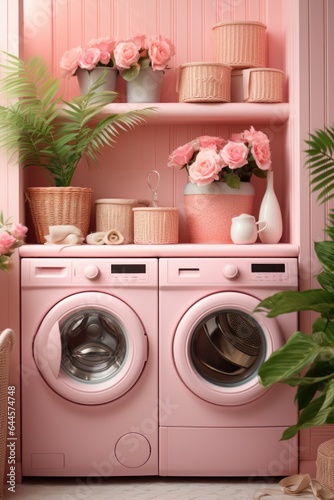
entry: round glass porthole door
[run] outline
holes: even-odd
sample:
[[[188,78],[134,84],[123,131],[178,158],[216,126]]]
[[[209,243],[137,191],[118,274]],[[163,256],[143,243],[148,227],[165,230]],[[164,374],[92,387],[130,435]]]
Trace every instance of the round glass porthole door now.
[[[34,358],[38,369],[49,386],[60,395],[73,402],[90,405],[106,403],[123,395],[136,383],[142,372],[147,359],[147,339],[141,322],[133,310],[121,300],[104,293],[83,292],[63,299],[51,309],[42,322],[34,340]]]
[[[173,348],[174,359],[179,375],[191,391],[207,401],[223,405],[235,405],[244,404],[253,400],[264,394],[265,390],[261,384],[257,372],[259,367],[270,354],[281,346],[283,342],[281,333],[275,320],[270,319],[261,313],[252,312],[260,300],[246,294],[234,292],[222,292],[204,298],[192,306],[182,318],[175,333]]]
[[[61,368],[70,376],[80,380],[94,383],[107,380],[117,373],[121,368],[125,360],[127,351],[127,337],[122,323],[112,314],[98,308],[87,308],[82,311],[78,311],[59,323],[62,348],[62,353]]]

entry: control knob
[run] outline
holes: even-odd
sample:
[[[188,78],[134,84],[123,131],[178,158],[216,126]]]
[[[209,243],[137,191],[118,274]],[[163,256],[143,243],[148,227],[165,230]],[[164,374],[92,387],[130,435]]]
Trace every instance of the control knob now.
[[[223,276],[228,279],[231,280],[237,277],[237,276],[239,272],[238,267],[234,264],[230,263],[230,264],[225,265],[223,269]]]
[[[100,272],[98,266],[94,265],[89,265],[84,268],[84,276],[89,279],[92,280],[96,279],[99,276]]]

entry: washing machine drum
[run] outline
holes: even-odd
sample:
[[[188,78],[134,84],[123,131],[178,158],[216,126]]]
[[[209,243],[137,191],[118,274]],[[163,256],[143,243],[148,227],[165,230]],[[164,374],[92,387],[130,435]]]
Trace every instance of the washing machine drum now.
[[[174,360],[180,376],[184,382],[192,391],[203,399],[210,402],[223,405],[240,405],[256,399],[266,392],[257,375],[258,369],[264,361],[270,354],[283,345],[283,336],[276,321],[268,318],[262,313],[253,313],[260,300],[244,293],[230,292],[221,292],[204,298],[192,306],[182,318],[175,333],[173,348]]]
[[[131,308],[121,300],[107,294],[86,292],[67,297],[53,307],[44,318],[34,339],[34,360],[39,371],[50,387],[61,396],[76,403],[91,405],[105,403],[118,398],[131,389],[141,375],[147,359],[147,338],[140,320]]]

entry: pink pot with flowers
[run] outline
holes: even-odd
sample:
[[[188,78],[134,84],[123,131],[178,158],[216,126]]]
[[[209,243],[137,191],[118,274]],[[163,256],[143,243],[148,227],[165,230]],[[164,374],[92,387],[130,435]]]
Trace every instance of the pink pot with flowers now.
[[[265,133],[251,128],[226,140],[220,137],[202,136],[191,141],[173,151],[169,157],[168,166],[178,169],[186,169],[189,181],[184,190],[184,206],[191,243],[232,243],[230,233],[232,218],[238,216],[243,213],[252,215],[255,192],[254,188],[250,181],[253,174],[266,179],[267,171],[271,169],[271,158],[269,140]]]

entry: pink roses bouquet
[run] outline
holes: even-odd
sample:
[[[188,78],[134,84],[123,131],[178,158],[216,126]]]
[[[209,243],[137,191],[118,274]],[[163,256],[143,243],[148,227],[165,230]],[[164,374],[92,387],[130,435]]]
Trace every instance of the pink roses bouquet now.
[[[240,134],[234,135],[227,141],[219,137],[201,136],[178,148],[171,153],[169,157],[168,166],[179,169],[186,168],[189,177],[189,181],[200,186],[209,184],[215,181],[222,181],[232,188],[240,188],[240,182],[249,182],[253,174],[259,177],[265,178],[267,174],[266,171],[271,169],[271,157],[269,140],[266,134],[251,127]]]
[[[147,38],[146,35],[141,34],[135,36],[130,39],[117,43],[114,52],[114,59],[115,65],[124,79],[128,81],[135,79],[138,75],[141,69],[151,66],[154,71],[166,69],[171,58],[175,53],[175,48],[171,41],[166,37],[159,35],[155,35]]]
[[[89,71],[93,69],[97,66],[108,67],[114,67],[113,52],[117,42],[117,41],[111,38],[105,37],[106,38],[92,39],[85,48],[78,46],[65,52],[60,61],[61,75],[64,77],[70,77],[75,75],[78,68],[85,69]]]
[[[10,258],[16,248],[20,246],[24,243],[24,239],[28,230],[27,228],[21,224],[10,224],[9,221],[5,221],[2,212],[0,214],[0,270],[7,271],[11,268],[11,260]]]

